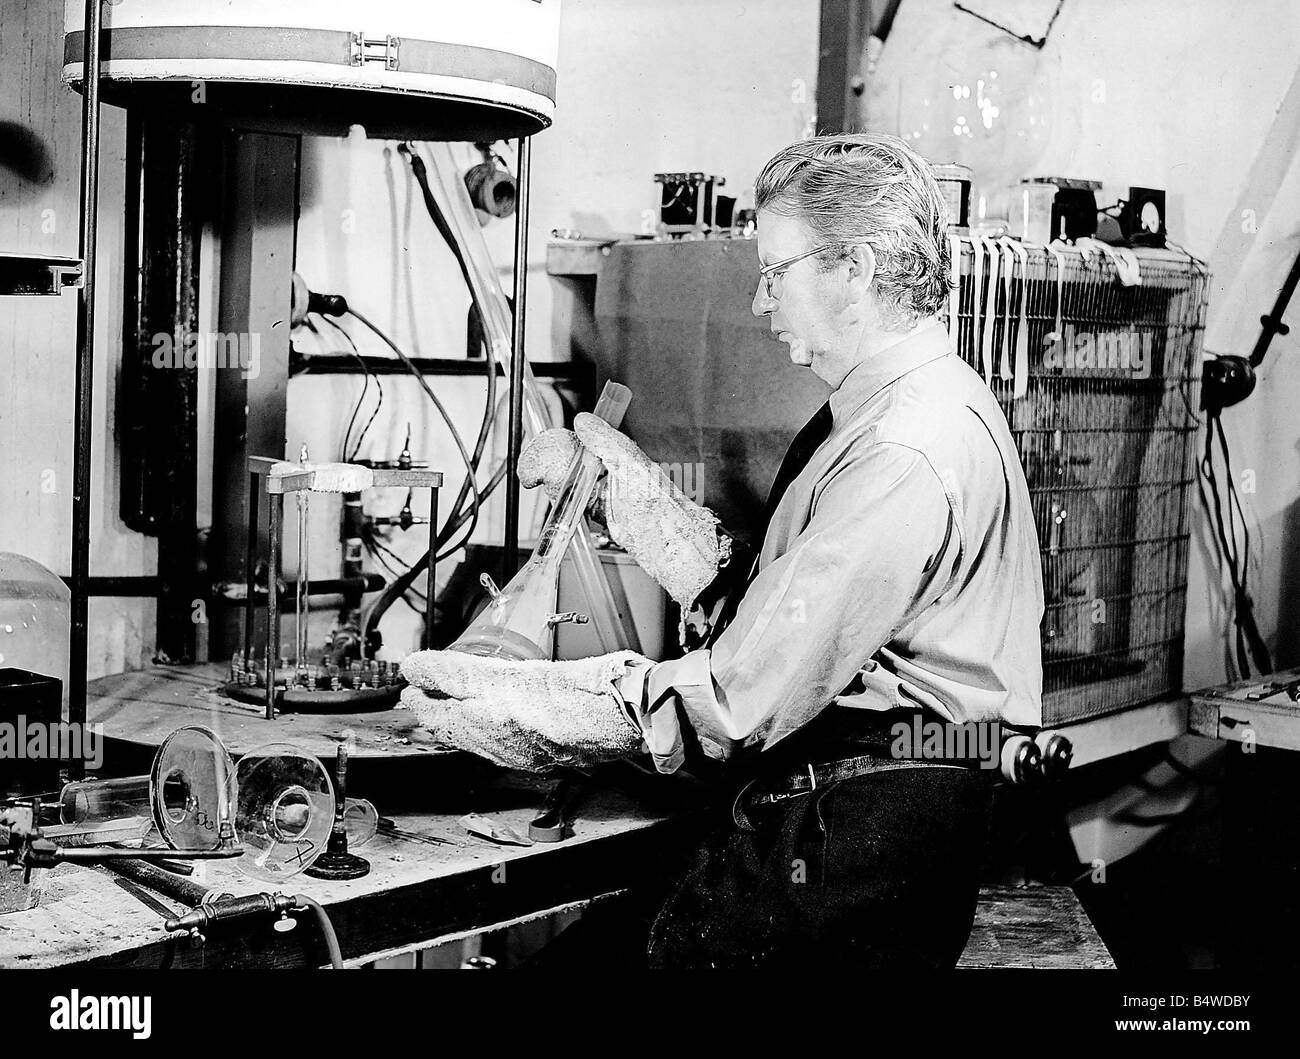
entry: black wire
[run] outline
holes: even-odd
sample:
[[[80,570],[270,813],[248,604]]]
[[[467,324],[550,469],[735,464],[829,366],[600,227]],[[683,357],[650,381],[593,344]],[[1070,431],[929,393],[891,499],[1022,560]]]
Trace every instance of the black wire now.
[[[1236,661],[1241,680],[1251,676],[1251,660],[1261,673],[1272,672],[1271,657],[1259,633],[1253,612],[1253,603],[1248,590],[1247,568],[1250,560],[1250,544],[1249,529],[1231,471],[1230,450],[1219,414],[1207,415],[1205,451],[1200,464],[1201,476],[1210,489],[1213,511],[1202,487],[1200,491],[1202,504],[1213,523],[1222,562],[1228,571],[1233,591],[1233,617]],[[1214,466],[1214,438],[1217,431],[1224,461],[1228,502],[1228,521],[1225,525],[1217,475]],[[1242,524],[1242,547],[1238,547],[1236,525],[1238,518]]]
[[[504,465],[483,491],[477,490],[477,481],[468,475],[456,497],[443,530],[435,536],[433,556],[435,562],[446,558],[467,544],[477,522],[479,504],[494,490],[504,474]],[[398,146],[399,154],[406,158],[420,187],[427,212],[457,262],[471,299],[471,312],[478,318],[480,334],[487,331],[465,256],[432,192],[424,162],[407,143]],[[407,572],[387,587],[367,613],[364,623],[366,631],[375,627],[386,611],[428,567],[431,556],[427,550]],[[490,351],[484,362],[487,373],[487,396],[470,474],[475,476],[495,414],[496,386],[496,362]],[[441,555],[438,551],[464,523],[467,517],[473,521],[470,530],[456,546]],[[468,516],[461,511],[470,488],[474,488],[473,507]],[[431,601],[436,588],[430,583],[428,595]]]
[[[1229,444],[1220,419],[1218,426],[1218,434],[1223,455],[1229,497],[1232,506],[1229,513],[1230,523],[1233,519],[1233,509],[1242,526],[1244,560],[1240,575],[1240,592],[1237,601],[1238,626],[1245,639],[1254,663],[1262,675],[1273,671],[1270,653],[1264,643],[1253,614],[1253,601],[1248,590],[1248,580],[1251,548],[1249,527],[1232,471]],[[1233,535],[1235,542],[1235,528]]]
[[[389,556],[401,566],[409,569],[409,565],[393,552],[371,537],[363,536],[363,543],[373,558],[395,579],[403,576],[402,571],[397,570],[380,552],[380,548]],[[414,588],[410,588],[402,594],[401,599],[408,607],[419,616],[423,617],[425,613],[423,607],[427,607],[427,598]],[[410,595],[414,595],[419,604],[413,603]]]
[[[1249,529],[1236,486],[1235,478],[1232,471],[1229,447],[1221,420],[1218,426],[1218,435],[1223,456],[1228,493],[1231,504],[1229,511],[1230,524],[1235,518],[1241,521],[1243,539],[1242,552],[1247,558],[1241,570],[1241,584],[1243,593],[1247,591],[1249,568],[1249,558],[1251,549]],[[1235,542],[1236,533],[1233,527],[1232,534]]]
[[[1239,560],[1234,540],[1230,543],[1224,523],[1218,482],[1213,461],[1213,446],[1214,434],[1218,424],[1218,415],[1207,416],[1205,451],[1201,465],[1202,472],[1210,488],[1213,502],[1213,519],[1222,561],[1227,568],[1233,590],[1233,616],[1238,674],[1242,679],[1251,675],[1246,657],[1240,625],[1240,615],[1237,609],[1237,601],[1240,597],[1240,579],[1238,569]]]
[[[364,373],[365,379],[362,392],[355,404],[346,429],[340,452],[340,459],[347,461],[348,443],[355,421],[369,388],[372,376],[364,361],[359,359]],[[314,322],[309,315],[306,322],[310,329],[316,334],[321,335]]]
[[[1250,550],[1249,533],[1241,507],[1231,466],[1230,453],[1221,417],[1216,424],[1216,430],[1222,452],[1225,472],[1225,480],[1229,501],[1229,523],[1230,531],[1235,547],[1236,539],[1235,519],[1239,515],[1242,523],[1243,537],[1242,551],[1248,558]],[[1248,563],[1239,571],[1243,592],[1247,586]]]
[[[1165,242],[1167,246],[1172,248],[1185,255],[1197,270],[1203,275],[1207,274],[1208,268],[1204,260],[1196,256],[1184,247],[1170,239],[1166,236]]]
[[[369,329],[386,344],[415,378],[445,422],[466,468],[466,475],[461,497],[467,487],[472,497],[466,541],[472,534],[479,520],[482,497],[476,481],[477,469],[444,406],[418,368],[387,334],[365,316],[353,308],[348,308],[348,313]],[[429,565],[428,551],[409,570],[386,587],[368,613],[364,624],[366,633],[373,628],[395,599],[404,598],[406,591]],[[431,577],[425,594],[427,614],[431,614],[436,589]],[[443,530],[435,536],[435,542],[443,542],[451,535],[445,525]],[[449,525],[456,512],[454,508],[448,519]]]
[[[363,532],[362,541],[367,550],[375,561],[381,565],[394,579],[403,576],[404,571],[400,571],[393,566],[384,555],[389,556],[407,572],[411,566],[399,557],[396,553],[384,546],[374,537],[373,532]],[[414,596],[421,605],[427,605],[426,597],[416,589],[410,588],[403,594],[402,599],[410,607],[418,613],[424,613],[411,602],[410,596]]]
[[[375,625],[384,611],[404,593],[427,568],[429,554],[427,550],[410,568],[407,572],[386,587],[380,600],[376,602],[368,613],[365,624],[367,631]],[[504,463],[497,470],[488,484],[481,492],[482,498],[486,500],[504,478],[506,467]],[[464,514],[450,526],[450,532],[445,528],[436,541],[437,546],[443,545],[468,516]],[[453,548],[437,553],[437,561],[441,561],[463,547],[468,537]],[[387,603],[383,610],[378,610],[379,604],[387,598]]]
[[[350,462],[349,454],[349,441],[358,415],[370,386],[371,375],[367,367],[364,378],[363,389],[354,406],[347,426],[340,450],[340,458],[345,462]]]
[[[476,479],[476,467],[468,452],[445,407],[429,385],[422,372],[385,332],[366,317],[350,307],[347,312],[370,330],[386,344],[414,377],[432,402],[447,426],[466,469],[466,482],[473,495],[473,522],[477,524],[480,505],[480,497]]]
[[[341,334],[350,347],[348,352],[357,362],[364,372],[366,381],[362,392],[353,411],[344,439],[342,458],[346,463],[355,460],[370,428],[382,407],[384,394],[381,381],[373,375],[352,338],[344,328],[328,316],[317,314]],[[379,394],[377,403],[350,452],[348,443],[354,423],[362,406],[372,378]]]
[[[479,492],[483,500],[487,500],[503,480],[507,469],[506,465],[503,461],[486,484]],[[461,513],[451,522],[445,535],[439,538],[438,544],[444,544],[450,539],[452,534],[461,528],[469,518],[468,513]],[[461,548],[465,546],[472,532],[472,528],[456,546],[450,547],[444,552],[438,552],[438,561],[444,560]]]
[[[471,312],[477,316],[479,332],[486,335],[486,326],[471,277],[469,265],[455,236],[433,193],[423,159],[411,149],[408,143],[399,144],[399,154],[406,158],[419,185],[427,213],[455,258],[471,298]],[[477,469],[495,412],[496,366],[493,356],[485,357],[488,374],[488,397],[475,450],[474,464]],[[458,513],[465,500],[468,482],[463,484],[451,506],[452,513]]]

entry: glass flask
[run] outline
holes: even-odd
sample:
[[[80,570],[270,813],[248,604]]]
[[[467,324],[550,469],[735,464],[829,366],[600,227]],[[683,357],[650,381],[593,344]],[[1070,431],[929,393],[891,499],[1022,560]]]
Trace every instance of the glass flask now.
[[[58,679],[62,682],[62,709],[65,716],[68,704],[68,672],[70,621],[70,591],[60,578],[40,564],[22,555],[0,552],[0,668],[14,668]]]
[[[349,849],[359,848],[368,843],[377,833],[379,824],[379,815],[372,803],[367,800],[348,797],[345,801],[344,823],[348,839]]]
[[[62,789],[58,801],[60,825],[46,830],[46,835],[61,845],[102,844],[140,839],[153,825],[169,847],[179,850],[211,850],[234,838],[234,811],[236,803],[236,770],[225,747],[213,732],[198,725],[179,728],[166,738],[155,755],[150,775],[68,782]]]
[[[488,605],[449,649],[464,653],[512,660],[549,659],[553,656],[555,624],[565,620],[585,620],[584,615],[556,614],[560,569],[566,550],[582,522],[603,468],[600,458],[580,446],[570,465],[566,478],[540,534],[534,554],[503,590],[497,591],[486,574],[479,578],[492,596]],[[616,429],[621,422],[632,394],[621,384],[607,383],[594,413]]]
[[[463,180],[450,144],[438,142],[424,145],[434,161],[430,174],[434,195],[466,255],[469,283],[482,310],[490,353],[508,375],[512,367],[511,311]],[[618,610],[586,526],[579,522],[570,547],[575,574],[587,598],[591,623],[606,653],[629,646],[627,633],[619,617]],[[524,385],[524,427],[529,437],[537,437],[549,424],[539,386],[528,362],[523,363]],[[630,397],[625,387],[619,389]]]
[[[324,851],[333,823],[335,798],[332,780],[319,759],[287,743],[265,745],[242,756],[237,766],[238,804],[236,827],[246,854],[235,862],[242,872],[261,881],[274,881],[290,877],[304,870]]]

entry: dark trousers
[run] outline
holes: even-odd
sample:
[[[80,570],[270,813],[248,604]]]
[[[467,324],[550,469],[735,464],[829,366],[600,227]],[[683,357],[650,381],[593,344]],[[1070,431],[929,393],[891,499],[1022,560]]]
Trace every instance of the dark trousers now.
[[[724,822],[715,823],[685,855],[685,868],[618,898],[599,903],[530,963],[541,970],[576,966],[672,969],[716,968],[795,969],[805,963],[860,969],[928,969],[953,967],[964,949],[972,924],[987,839],[992,797],[992,774],[982,770],[926,767],[862,775],[749,813],[754,830],[738,827],[727,803]]]

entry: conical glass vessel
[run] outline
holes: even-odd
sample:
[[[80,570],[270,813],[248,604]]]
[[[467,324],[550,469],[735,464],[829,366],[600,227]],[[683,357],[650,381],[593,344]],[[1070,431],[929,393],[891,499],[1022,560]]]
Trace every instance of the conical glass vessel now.
[[[516,660],[549,659],[553,656],[555,625],[564,620],[585,620],[585,616],[556,613],[561,562],[583,518],[603,468],[599,457],[580,448],[570,465],[568,473],[530,559],[503,590],[497,592],[489,579],[481,578],[493,598],[450,649],[476,655]],[[616,428],[621,422],[632,394],[625,386],[608,382],[594,413]]]

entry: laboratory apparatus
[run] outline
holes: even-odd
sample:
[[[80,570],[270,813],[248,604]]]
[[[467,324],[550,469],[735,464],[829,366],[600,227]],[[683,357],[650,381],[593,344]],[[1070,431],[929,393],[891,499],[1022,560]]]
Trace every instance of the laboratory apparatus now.
[[[600,458],[580,446],[573,458],[561,490],[544,525],[532,557],[504,589],[498,590],[486,573],[480,579],[490,596],[488,604],[450,649],[475,655],[517,660],[552,658],[555,625],[568,621],[586,622],[588,617],[577,612],[556,613],[561,562],[589,504],[603,468]],[[620,424],[631,399],[631,391],[620,384],[611,382],[606,385],[594,413],[615,428]]]
[[[240,870],[250,876],[267,882],[290,877],[305,869],[324,851],[336,816],[334,786],[328,772],[317,757],[286,743],[272,743],[241,756],[237,767],[238,797],[236,827],[247,854],[239,861]]]
[[[346,463],[311,463],[304,445],[298,464],[253,456],[249,461],[248,581],[244,617],[244,647],[232,658],[228,680],[222,690],[228,697],[265,706],[266,719],[274,719],[276,707],[307,712],[354,712],[388,709],[395,703],[404,685],[396,664],[364,657],[341,665],[310,649],[308,642],[309,548],[307,528],[311,493],[355,493],[369,488],[430,489],[430,537],[432,545],[437,523],[437,494],[442,482],[442,473],[418,468],[373,467]],[[292,659],[282,652],[278,585],[284,496],[293,495],[297,504],[298,570],[295,586],[294,651]],[[263,492],[268,498],[270,555],[266,565],[266,643],[256,643],[255,583],[258,498]]]
[[[76,781],[65,784],[51,808],[57,807],[58,824],[43,828],[45,836],[61,846],[85,846],[146,840],[153,828],[167,846],[180,851],[215,849],[235,843],[236,770],[227,751],[213,731],[200,726],[183,726],[170,734],[156,752],[149,775]]]

